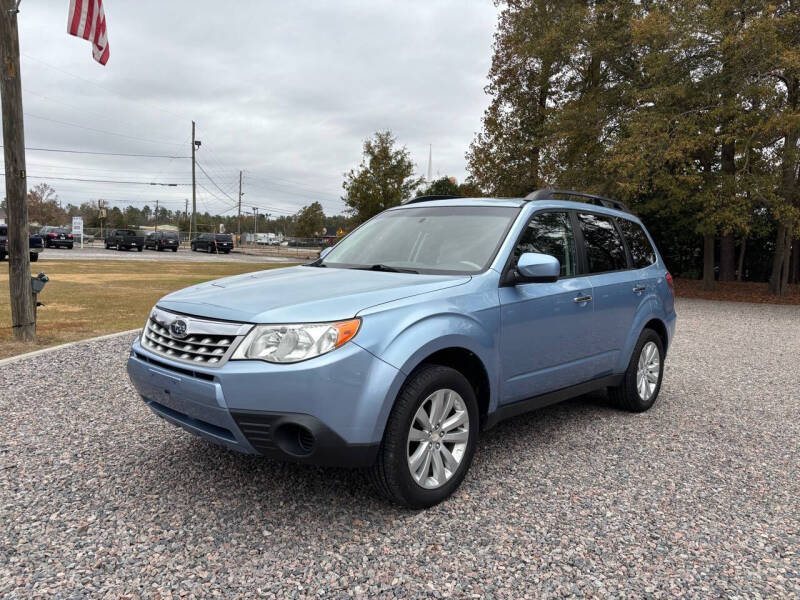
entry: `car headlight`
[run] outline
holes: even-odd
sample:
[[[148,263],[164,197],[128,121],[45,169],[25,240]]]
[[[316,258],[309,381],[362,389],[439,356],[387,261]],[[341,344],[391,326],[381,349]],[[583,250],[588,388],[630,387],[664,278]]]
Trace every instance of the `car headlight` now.
[[[234,352],[231,360],[255,359],[275,363],[294,363],[325,354],[344,344],[355,336],[360,326],[360,318],[346,321],[327,323],[272,325],[261,325],[254,327]]]

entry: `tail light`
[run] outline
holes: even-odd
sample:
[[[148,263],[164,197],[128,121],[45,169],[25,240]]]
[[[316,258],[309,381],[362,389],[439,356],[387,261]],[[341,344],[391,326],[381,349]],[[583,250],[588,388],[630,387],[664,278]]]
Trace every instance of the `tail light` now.
[[[49,233],[48,236],[50,238],[55,238],[56,236],[57,235],[53,233]]]
[[[73,234],[69,234],[68,237],[70,239],[74,239]]]
[[[673,278],[670,273],[667,273],[665,277],[667,283],[674,297],[675,293],[674,284]]]

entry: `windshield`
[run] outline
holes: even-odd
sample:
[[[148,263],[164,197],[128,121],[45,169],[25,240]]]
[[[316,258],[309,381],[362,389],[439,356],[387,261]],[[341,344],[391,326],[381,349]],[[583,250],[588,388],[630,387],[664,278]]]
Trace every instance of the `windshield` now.
[[[506,207],[462,206],[458,207],[418,207],[387,211],[368,221],[336,245],[318,265],[347,268],[373,268],[377,270],[410,270],[421,273],[451,273],[466,274],[479,272],[488,267],[505,235],[518,213],[518,208]]]

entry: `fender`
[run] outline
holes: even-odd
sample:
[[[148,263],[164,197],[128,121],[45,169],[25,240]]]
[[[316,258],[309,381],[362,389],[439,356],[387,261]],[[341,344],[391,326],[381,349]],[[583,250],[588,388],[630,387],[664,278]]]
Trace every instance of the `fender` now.
[[[664,323],[663,315],[663,311],[658,310],[658,304],[659,300],[656,294],[651,292],[640,304],[638,308],[632,325],[618,358],[618,362],[614,370],[615,373],[622,373],[626,371],[630,362],[634,348],[646,324],[651,320],[656,319]]]
[[[489,381],[489,413],[495,409],[498,395],[497,343],[498,327],[491,328],[491,323],[499,320],[499,310],[483,312],[484,322],[479,321],[472,315],[448,311],[422,316],[411,322],[395,323],[391,335],[383,339],[370,340],[362,338],[354,341],[383,361],[399,370],[388,388],[376,426],[380,433],[376,438],[381,437],[397,394],[410,373],[435,352],[449,348],[463,348],[475,354],[485,367]],[[392,319],[394,310],[368,317],[385,321],[378,326],[379,330]],[[491,314],[494,318],[487,318]]]

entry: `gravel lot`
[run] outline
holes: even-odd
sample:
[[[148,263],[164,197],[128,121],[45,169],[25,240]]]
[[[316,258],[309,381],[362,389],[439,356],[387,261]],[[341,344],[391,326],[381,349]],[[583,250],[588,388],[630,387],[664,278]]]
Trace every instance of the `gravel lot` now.
[[[236,251],[227,255],[223,254],[219,255],[202,252],[193,252],[187,249],[181,248],[178,252],[145,250],[140,252],[134,250],[118,251],[111,249],[107,250],[100,245],[82,248],[75,247],[71,250],[50,248],[44,250],[40,255],[40,260],[78,260],[82,261],[91,260],[165,261],[192,262],[267,262],[271,263],[298,262],[298,258],[270,256],[255,254],[246,254]]]
[[[209,597],[437,597],[526,598],[574,596],[786,598],[800,596],[800,480],[797,475],[800,432],[800,307],[679,301],[679,335],[669,355],[661,398],[652,411],[637,416],[607,408],[603,396],[587,397],[505,422],[483,436],[473,467],[460,491],[448,502],[422,513],[399,510],[374,497],[361,473],[271,462],[218,449],[155,418],[135,395],[123,370],[129,338],[85,344],[0,368],[0,408],[4,422],[0,454],[0,597]]]

